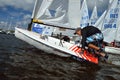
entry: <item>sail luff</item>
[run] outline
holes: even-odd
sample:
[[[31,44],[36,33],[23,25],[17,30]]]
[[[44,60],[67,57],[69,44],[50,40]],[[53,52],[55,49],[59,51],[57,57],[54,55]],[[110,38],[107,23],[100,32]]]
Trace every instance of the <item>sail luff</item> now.
[[[35,13],[36,9],[35,11],[37,3],[38,0],[35,0],[35,2],[32,14],[31,18],[33,19],[35,14]]]

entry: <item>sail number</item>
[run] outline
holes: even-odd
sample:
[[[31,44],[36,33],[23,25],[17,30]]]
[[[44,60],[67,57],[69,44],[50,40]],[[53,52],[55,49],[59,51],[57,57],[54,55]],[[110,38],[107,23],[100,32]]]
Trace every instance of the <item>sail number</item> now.
[[[118,18],[118,14],[110,14],[110,18]]]
[[[111,28],[116,28],[116,24],[104,24],[104,29]]]

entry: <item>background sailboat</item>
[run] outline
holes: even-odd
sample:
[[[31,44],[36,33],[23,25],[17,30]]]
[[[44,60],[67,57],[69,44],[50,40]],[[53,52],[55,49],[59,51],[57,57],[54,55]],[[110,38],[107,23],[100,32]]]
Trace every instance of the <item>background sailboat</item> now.
[[[110,7],[109,7],[105,16],[103,20],[104,21],[102,21],[99,23],[103,25],[98,25],[98,27],[101,27],[102,26],[101,30],[102,30],[104,37],[104,41],[109,43],[114,41],[116,33],[117,27],[118,27],[117,24],[119,11],[118,8],[118,0],[113,0],[110,5]],[[112,36],[111,37],[111,35],[112,35]]]
[[[119,3],[120,1],[118,0],[110,0],[109,5],[108,11],[107,9],[103,14],[98,20],[95,25],[97,27],[103,32],[104,36],[104,41],[110,44],[112,41],[113,43],[115,39],[116,41],[116,35],[118,35],[119,29],[118,31],[119,27],[119,17],[120,11],[119,13],[120,9],[119,11],[120,7],[119,9]],[[119,54],[120,53],[120,49],[115,47],[107,46],[106,45],[105,51],[111,53]]]
[[[104,18],[105,16],[107,11],[105,10],[96,22],[94,26],[100,29],[101,31],[102,29]]]
[[[97,13],[98,15],[97,10],[96,4],[94,8],[91,16],[89,25],[93,25],[93,27],[98,19],[98,17]]]
[[[89,25],[89,17],[87,4],[86,0],[84,0],[82,4],[82,6],[80,12],[80,27],[83,28]]]

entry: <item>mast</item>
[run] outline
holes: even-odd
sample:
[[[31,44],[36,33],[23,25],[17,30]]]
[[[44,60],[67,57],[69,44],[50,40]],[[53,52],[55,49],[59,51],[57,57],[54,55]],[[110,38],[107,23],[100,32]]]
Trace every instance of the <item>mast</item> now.
[[[35,10],[38,0],[36,0],[34,6],[34,8],[32,14],[31,20],[29,24],[28,23],[28,28],[26,28],[30,31],[31,31],[33,20]]]
[[[27,30],[31,31],[32,25],[33,21],[32,23],[33,19],[31,19],[31,21],[28,25],[28,26]]]

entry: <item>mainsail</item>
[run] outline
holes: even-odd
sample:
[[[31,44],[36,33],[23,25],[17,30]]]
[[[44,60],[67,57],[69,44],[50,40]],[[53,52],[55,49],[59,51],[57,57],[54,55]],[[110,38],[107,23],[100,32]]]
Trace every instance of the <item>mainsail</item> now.
[[[83,28],[89,25],[89,18],[88,9],[87,5],[86,0],[84,0],[82,4],[82,5],[80,13],[80,27]]]
[[[79,19],[80,15],[79,11],[80,13],[80,1],[82,0],[74,0],[76,1],[72,0],[36,0],[36,4],[35,4],[32,16],[33,20],[33,22],[48,24],[51,25],[60,27],[59,26],[66,28],[70,28],[74,29],[79,26],[80,22]],[[73,11],[75,13],[76,11],[76,16],[74,13],[73,15]],[[74,8],[75,6],[75,10]],[[51,13],[51,17],[50,15]]]
[[[69,2],[66,0],[42,0],[42,4],[40,0],[37,0],[36,3],[33,14],[34,15],[33,18],[33,22],[39,22],[53,25],[60,26],[68,26],[68,20],[67,22],[68,17],[67,19],[67,13],[68,7],[67,6],[69,5],[64,5]],[[50,13],[52,13],[52,17],[47,16],[46,13],[49,9]]]

